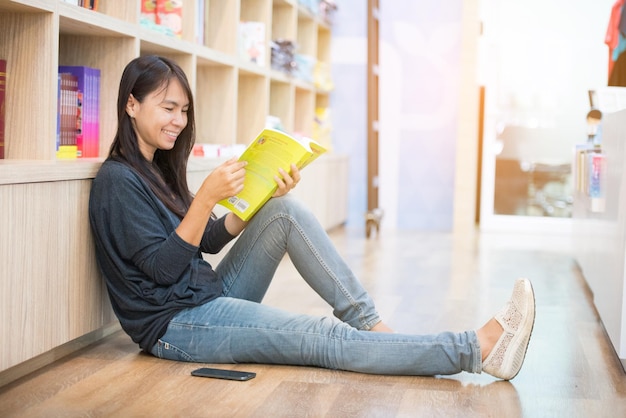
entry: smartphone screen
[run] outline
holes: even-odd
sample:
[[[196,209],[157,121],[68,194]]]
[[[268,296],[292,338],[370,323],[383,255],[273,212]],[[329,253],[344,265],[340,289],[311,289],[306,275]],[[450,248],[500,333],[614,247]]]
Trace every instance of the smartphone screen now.
[[[232,380],[243,381],[249,380],[255,377],[257,373],[249,372],[232,370],[228,370],[211,368],[201,368],[192,371],[190,375],[195,376],[213,378]]]

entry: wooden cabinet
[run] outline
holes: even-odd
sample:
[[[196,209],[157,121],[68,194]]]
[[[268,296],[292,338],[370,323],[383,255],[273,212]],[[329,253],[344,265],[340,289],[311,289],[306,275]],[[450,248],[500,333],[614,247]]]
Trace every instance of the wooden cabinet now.
[[[5,159],[0,160],[0,282],[0,340],[5,342],[0,354],[0,372],[102,328],[115,321],[97,270],[87,217],[87,204],[91,182],[108,150],[116,129],[116,105],[118,84],[124,67],[132,58],[147,54],[159,54],[175,60],[186,71],[195,94],[198,143],[219,144],[247,144],[265,125],[266,115],[279,116],[286,130],[312,136],[314,128],[315,108],[329,105],[329,92],[313,84],[271,69],[270,39],[290,39],[298,43],[301,52],[326,61],[330,59],[331,28],[295,0],[205,0],[201,11],[197,1],[184,1],[181,38],[168,36],[140,25],[140,0],[100,0],[97,13],[60,0],[0,0],[0,58],[7,60],[7,75],[5,125]],[[81,65],[99,68],[101,72],[99,120],[99,159],[56,160],[57,69],[59,65]],[[238,55],[237,39],[240,21],[261,22],[266,28],[262,63],[247,62]],[[205,175],[218,161],[203,159],[189,165],[195,169],[190,177]],[[336,169],[337,160],[347,165],[346,158],[331,155],[317,169]],[[204,17],[202,42],[198,42],[199,15],[202,10]],[[345,203],[334,202],[341,209],[345,220]],[[321,187],[320,200],[328,192]],[[347,193],[338,198],[345,201]]]
[[[624,142],[624,131],[626,127],[626,109],[607,114],[603,109],[602,120],[602,140],[601,151],[604,156],[604,164],[592,174],[589,168],[585,170],[580,166],[590,164],[585,160],[576,159],[576,185],[573,216],[573,243],[576,259],[591,290],[596,308],[618,357],[626,371],[626,173],[626,146]],[[585,178],[594,177],[595,186],[593,194],[589,192],[588,180],[583,180],[582,186],[578,183],[583,172]]]

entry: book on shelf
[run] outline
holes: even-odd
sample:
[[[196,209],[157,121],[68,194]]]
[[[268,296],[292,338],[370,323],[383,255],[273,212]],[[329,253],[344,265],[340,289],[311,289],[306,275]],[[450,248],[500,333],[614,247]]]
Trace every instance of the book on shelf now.
[[[219,204],[230,210],[243,220],[247,221],[271,198],[278,186],[274,177],[279,175],[279,167],[287,173],[291,173],[291,164],[294,164],[301,170],[316,159],[322,154],[326,152],[326,148],[309,138],[298,138],[281,131],[267,128],[260,132],[239,157],[239,161],[247,161],[243,190],[238,194],[230,198],[222,200]]]
[[[5,59],[0,59],[0,159],[4,159],[5,137],[4,130],[5,132],[5,99],[6,95],[7,67],[7,63]]]
[[[140,18],[145,21],[143,24],[149,23],[156,24],[156,0],[140,0]]]
[[[74,123],[76,136],[75,141],[77,157],[86,158],[91,158],[98,157],[99,153],[99,105],[100,83],[100,69],[83,66],[59,66],[59,74],[70,74],[76,78],[77,86],[77,106]]]
[[[64,2],[72,4],[78,6],[96,11],[98,10],[98,8],[99,0],[64,0]]]
[[[171,30],[174,36],[180,38],[182,35],[182,18],[183,0],[156,0],[156,23]]]
[[[145,27],[168,35],[180,38],[182,35],[182,18],[183,0],[140,0],[140,24]]]
[[[68,73],[59,73],[58,78],[58,114],[57,137],[57,158],[64,159],[72,159],[77,157],[77,127],[79,108],[78,83],[77,77]]]
[[[265,50],[265,34],[266,28],[264,22],[243,21],[239,23],[238,44],[239,58],[246,62],[254,63],[260,66],[265,66],[266,57]]]

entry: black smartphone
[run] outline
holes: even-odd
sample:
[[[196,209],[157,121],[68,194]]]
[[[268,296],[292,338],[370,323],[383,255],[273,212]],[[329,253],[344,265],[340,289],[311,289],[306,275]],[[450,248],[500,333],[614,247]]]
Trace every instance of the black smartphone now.
[[[190,375],[195,376],[213,378],[232,380],[243,381],[249,380],[255,377],[257,373],[251,372],[240,371],[234,370],[230,370],[210,368],[200,368],[192,371]]]

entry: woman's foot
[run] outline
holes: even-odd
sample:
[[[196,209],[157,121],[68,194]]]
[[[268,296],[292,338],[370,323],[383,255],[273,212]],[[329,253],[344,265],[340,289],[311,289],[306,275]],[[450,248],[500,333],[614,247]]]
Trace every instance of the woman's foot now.
[[[482,351],[483,365],[482,370],[492,376],[506,380],[514,378],[518,373],[523,363],[535,320],[535,301],[533,288],[529,280],[522,278],[515,282],[513,293],[506,305],[489,321],[477,333]]]

